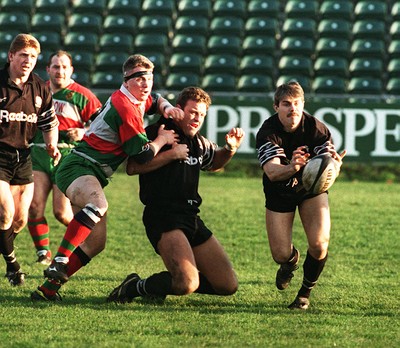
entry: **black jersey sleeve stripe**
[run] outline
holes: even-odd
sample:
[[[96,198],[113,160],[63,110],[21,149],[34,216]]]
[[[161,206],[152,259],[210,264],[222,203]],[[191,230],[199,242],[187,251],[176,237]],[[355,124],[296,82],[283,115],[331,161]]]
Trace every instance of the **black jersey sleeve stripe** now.
[[[272,159],[272,158],[279,157],[286,158],[286,156],[283,149],[274,143],[268,142],[263,145],[257,150],[258,158],[261,167],[263,167],[265,163]]]
[[[330,152],[331,151],[335,151],[335,147],[332,142],[328,141],[325,142],[325,143],[319,146],[316,146],[314,149],[314,151],[316,154],[317,155]]]
[[[52,106],[50,109],[46,111],[43,114],[42,113],[38,119],[38,123],[37,124],[39,129],[45,132],[47,132],[55,128],[59,125],[59,122],[55,114],[55,110]]]

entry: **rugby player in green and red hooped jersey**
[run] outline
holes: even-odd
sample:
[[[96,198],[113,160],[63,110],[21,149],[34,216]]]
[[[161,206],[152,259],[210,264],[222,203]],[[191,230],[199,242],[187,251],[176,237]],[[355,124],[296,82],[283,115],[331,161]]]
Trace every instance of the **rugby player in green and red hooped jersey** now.
[[[40,43],[32,36],[28,34],[18,34],[11,43],[8,54],[8,62],[0,72],[0,252],[7,263],[6,276],[12,286],[24,284],[24,275],[16,258],[14,248],[14,239],[18,232],[22,230],[28,220],[28,210],[32,199],[34,188],[29,145],[38,129],[43,132],[47,151],[57,164],[61,156],[57,147],[58,135],[58,121],[55,115],[51,93],[44,81],[32,72],[36,64],[40,49]]]
[[[179,120],[183,118],[183,110],[174,107],[158,94],[152,93],[154,65],[149,59],[141,55],[132,55],[123,63],[123,83],[120,89],[113,93],[91,125],[83,140],[64,160],[56,174],[56,182],[61,191],[70,199],[75,213],[74,217],[68,226],[66,232],[52,263],[43,273],[48,279],[31,294],[31,300],[42,300],[59,301],[60,297],[57,291],[69,278],[73,274],[104,249],[106,241],[106,215],[108,204],[103,189],[108,184],[108,179],[117,168],[128,156],[132,156],[140,163],[145,163],[153,158],[164,145],[177,143],[177,136],[173,131],[160,128],[157,138],[150,142],[147,137],[144,129],[143,118],[145,113],[158,113],[166,117]]]
[[[102,105],[98,98],[87,88],[74,81],[71,77],[73,72],[72,57],[68,52],[60,50],[50,55],[47,67],[49,78],[48,84],[53,94],[54,107],[59,123],[59,136],[58,147],[62,155],[61,162],[79,142],[83,137],[85,130],[98,113]],[[58,188],[55,183],[55,173],[58,167],[53,165],[53,162],[46,151],[42,133],[36,133],[31,150],[34,178],[34,196],[29,210],[28,227],[36,249],[38,263],[49,265],[51,261],[50,240],[49,226],[44,214],[49,193],[53,192],[52,202],[54,215],[58,221],[67,226],[73,217],[72,207],[68,199]]]

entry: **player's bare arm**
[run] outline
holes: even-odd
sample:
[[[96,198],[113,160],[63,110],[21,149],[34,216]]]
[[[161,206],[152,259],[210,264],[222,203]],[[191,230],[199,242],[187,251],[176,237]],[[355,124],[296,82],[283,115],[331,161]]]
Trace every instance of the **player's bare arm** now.
[[[286,180],[290,178],[302,168],[306,165],[309,157],[309,154],[304,146],[301,146],[294,150],[290,163],[286,165],[281,163],[280,158],[276,157],[272,159],[264,164],[263,169],[265,173],[271,181],[281,181]]]
[[[226,134],[225,138],[226,144],[221,148],[216,151],[212,167],[211,167],[210,171],[217,171],[223,168],[230,160],[234,155],[241,144],[244,138],[245,134],[244,130],[241,128],[233,128]]]
[[[145,174],[160,168],[175,160],[179,160],[183,161],[187,159],[189,150],[186,144],[180,144],[174,143],[171,149],[169,150],[158,153],[152,160],[144,164],[140,164],[135,161],[131,156],[127,161],[126,172],[129,175]]]
[[[181,120],[184,118],[184,114],[183,110],[170,104],[169,101],[162,97],[160,97],[158,103],[158,107],[160,114],[164,116],[162,117],[173,119],[177,121]]]
[[[46,149],[50,157],[53,158],[55,167],[58,164],[61,158],[61,154],[57,146],[58,140],[58,127],[56,127],[47,132],[43,132],[43,137],[46,144]]]

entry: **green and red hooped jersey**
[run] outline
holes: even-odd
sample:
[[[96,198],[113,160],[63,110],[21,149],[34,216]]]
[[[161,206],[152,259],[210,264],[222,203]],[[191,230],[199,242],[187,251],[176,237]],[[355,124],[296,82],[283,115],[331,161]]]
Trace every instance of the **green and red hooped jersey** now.
[[[100,113],[91,124],[82,141],[76,149],[88,155],[100,163],[109,165],[115,171],[122,162],[129,156],[135,155],[142,151],[143,146],[149,142],[144,128],[143,119],[145,113],[156,110],[157,98],[155,95],[150,95],[144,104],[139,103],[135,97],[122,85],[119,91],[114,92],[104,105]]]

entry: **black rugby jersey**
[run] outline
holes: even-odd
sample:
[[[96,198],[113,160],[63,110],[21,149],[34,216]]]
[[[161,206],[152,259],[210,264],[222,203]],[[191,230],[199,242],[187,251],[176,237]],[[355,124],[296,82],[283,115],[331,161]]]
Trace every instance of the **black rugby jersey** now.
[[[310,158],[334,148],[330,131],[323,123],[308,113],[303,112],[303,117],[300,125],[295,132],[291,133],[285,131],[277,113],[273,115],[265,121],[259,130],[256,136],[256,147],[259,161],[261,167],[272,158],[279,157],[282,164],[289,164],[294,150],[301,146],[308,146],[308,150],[310,154]],[[302,169],[289,179],[282,182],[271,182],[264,172],[263,185],[270,185],[282,188],[293,189],[301,180]]]
[[[160,125],[164,123],[166,129],[172,129],[179,135],[180,143],[186,144],[189,149],[189,155],[187,161],[182,161],[176,160],[154,171],[139,176],[140,186],[140,198],[143,204],[149,207],[162,208],[163,210],[184,211],[190,211],[197,212],[202,200],[198,192],[200,170],[207,170],[212,166],[215,152],[217,145],[199,134],[192,138],[185,136],[183,132],[174,125],[173,121],[164,119],[162,116],[157,123],[146,128],[147,135],[150,140],[154,140],[157,136]],[[163,147],[160,151],[166,151],[172,147],[169,145]]]
[[[8,70],[9,64],[7,63],[4,68],[0,70],[0,143],[6,144],[17,149],[24,149],[28,147],[38,128],[42,131],[48,131],[58,126],[58,121],[55,114],[52,97],[49,87],[45,83],[38,75],[31,73],[22,90],[10,80]]]

